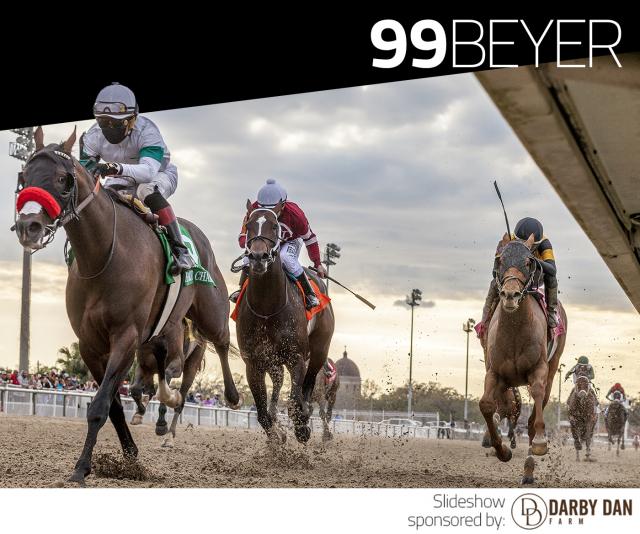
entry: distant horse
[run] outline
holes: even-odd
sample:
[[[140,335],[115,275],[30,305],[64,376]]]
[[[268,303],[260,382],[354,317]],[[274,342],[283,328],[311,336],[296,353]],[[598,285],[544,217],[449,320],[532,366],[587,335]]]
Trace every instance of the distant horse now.
[[[608,450],[612,449],[610,445],[616,443],[616,455],[619,455],[620,449],[625,450],[624,433],[626,420],[626,416],[624,408],[622,404],[619,391],[614,394],[614,399],[608,407],[606,416],[605,417],[605,424],[608,434]]]
[[[331,303],[308,321],[306,317],[305,300],[299,289],[289,278],[282,266],[279,254],[282,233],[278,217],[284,205],[280,203],[272,209],[262,208],[253,209],[249,200],[247,206],[247,237],[245,254],[249,260],[248,285],[237,306],[236,325],[237,337],[241,355],[246,365],[247,380],[256,404],[258,420],[271,443],[282,443],[286,437],[275,424],[274,417],[268,408],[265,374],[282,365],[286,366],[291,376],[291,389],[289,407],[289,416],[293,422],[296,439],[300,442],[307,442],[311,433],[308,423],[310,415],[310,402],[317,374],[326,360],[334,328],[334,317]],[[308,271],[308,276],[315,280],[321,291],[326,290],[323,282]]]
[[[597,418],[596,408],[597,404],[597,399],[590,382],[589,377],[582,375],[577,378],[575,386],[567,400],[568,414],[576,452],[576,461],[580,460],[579,452],[582,448],[583,442],[586,449],[585,457],[585,461],[591,461],[591,444],[594,430]]]
[[[71,325],[78,338],[81,357],[100,386],[87,411],[88,430],[84,446],[70,480],[82,484],[91,471],[92,455],[99,431],[109,417],[115,428],[126,458],[136,458],[138,451],[126,422],[118,390],[119,385],[127,375],[138,350],[151,350],[159,380],[158,395],[160,402],[176,408],[182,401],[180,393],[169,388],[168,381],[181,375],[187,363],[183,349],[184,334],[183,317],[189,316],[203,336],[214,344],[219,355],[225,380],[225,394],[230,404],[236,404],[239,398],[228,364],[229,336],[227,290],[209,242],[200,229],[184,219],[181,223],[191,234],[202,264],[215,280],[217,287],[191,285],[181,289],[179,298],[160,333],[151,338],[168,290],[164,277],[166,261],[160,242],[152,228],[130,209],[115,200],[112,192],[107,192],[70,153],[76,139],[75,131],[63,144],[44,146],[42,128],[35,131],[35,152],[27,162],[21,175],[22,189],[18,197],[16,229],[21,246],[33,250],[44,248],[59,227],[64,227],[76,257],[69,270],[66,292],[66,306]]]
[[[533,234],[526,241],[512,240],[506,233],[499,245],[500,253],[497,258],[496,281],[500,297],[500,304],[492,316],[486,335],[486,371],[483,396],[478,404],[487,424],[491,442],[499,460],[506,462],[512,458],[511,450],[503,444],[496,425],[495,415],[498,407],[508,405],[507,393],[510,388],[527,385],[534,401],[534,405],[528,424],[530,452],[535,455],[545,455],[548,450],[543,413],[551,392],[553,381],[565,343],[566,334],[559,335],[555,352],[549,361],[547,352],[548,330],[547,320],[543,309],[529,292],[540,275],[537,261],[531,251],[534,241]],[[533,457],[529,461],[525,463],[525,473],[522,483],[533,483]],[[565,311],[560,304],[559,309],[563,323],[567,324]]]
[[[316,402],[319,407],[319,416],[323,425],[323,441],[328,441],[333,437],[329,427],[332,417],[332,411],[336,401],[337,393],[340,387],[340,379],[336,369],[334,379],[329,379],[323,372],[319,372],[316,379],[316,382],[312,396],[312,402]],[[333,367],[334,363],[329,357],[329,361]]]

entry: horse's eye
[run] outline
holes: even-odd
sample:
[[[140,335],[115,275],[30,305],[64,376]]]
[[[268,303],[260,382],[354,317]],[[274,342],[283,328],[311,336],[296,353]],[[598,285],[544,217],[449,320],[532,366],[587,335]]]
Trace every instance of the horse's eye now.
[[[272,228],[275,232],[276,230],[277,232],[278,226],[277,224],[273,224]]]
[[[58,183],[62,185],[65,184],[66,180],[66,176],[61,176],[59,177],[58,178]]]

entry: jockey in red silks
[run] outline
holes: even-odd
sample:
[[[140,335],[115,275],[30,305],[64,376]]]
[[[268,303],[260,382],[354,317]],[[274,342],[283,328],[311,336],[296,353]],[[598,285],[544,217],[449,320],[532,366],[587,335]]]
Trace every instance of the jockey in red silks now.
[[[282,231],[281,245],[279,252],[283,268],[299,282],[304,290],[307,310],[319,305],[319,301],[298,258],[303,244],[306,246],[307,252],[320,278],[325,278],[326,270],[321,261],[320,251],[316,235],[312,231],[306,216],[303,211],[298,205],[287,199],[287,191],[273,179],[268,179],[266,183],[258,192],[257,201],[252,204],[251,210],[258,208],[274,208],[279,202],[283,202],[283,206],[278,218]],[[246,218],[244,219],[239,237],[239,246],[244,249],[246,245]],[[240,282],[241,289],[248,276],[248,257],[245,256]],[[236,302],[241,290],[237,290],[230,297],[231,302]]]
[[[625,417],[627,414],[628,402],[624,388],[622,387],[620,383],[616,383],[611,387],[606,396],[606,399],[610,401],[619,400],[623,407],[625,411]],[[617,392],[620,395],[616,395]]]

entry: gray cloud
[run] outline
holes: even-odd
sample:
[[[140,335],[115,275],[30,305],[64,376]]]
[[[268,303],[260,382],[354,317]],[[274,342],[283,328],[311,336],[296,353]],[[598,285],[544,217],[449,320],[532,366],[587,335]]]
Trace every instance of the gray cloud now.
[[[288,187],[290,199],[300,202],[321,242],[337,242],[344,250],[332,273],[350,286],[402,296],[412,287],[419,287],[434,299],[483,298],[488,286],[495,244],[504,231],[503,216],[491,182],[499,180],[512,222],[525,215],[540,217],[557,252],[561,296],[567,303],[630,310],[630,304],[599,256],[474,78],[468,74],[448,77],[404,82],[172,111],[150,115],[162,130],[180,171],[179,190],[171,200],[179,214],[199,223],[209,237],[224,272],[240,252],[236,240],[247,196],[253,198],[266,177],[275,177]],[[12,222],[14,177],[19,165],[7,157],[0,159],[0,213],[4,213],[7,229]],[[14,235],[5,230],[0,233],[0,260],[18,260],[21,252]],[[62,264],[62,234],[50,249],[37,254],[34,259]],[[69,125],[47,128],[47,138],[56,140],[68,134]],[[12,138],[7,132],[0,132],[0,145]]]

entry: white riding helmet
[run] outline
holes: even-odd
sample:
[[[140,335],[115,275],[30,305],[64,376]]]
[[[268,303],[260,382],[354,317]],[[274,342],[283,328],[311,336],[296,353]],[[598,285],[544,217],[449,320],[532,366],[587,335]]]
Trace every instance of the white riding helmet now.
[[[287,199],[287,193],[285,189],[273,179],[267,179],[266,184],[261,187],[257,195],[257,202],[261,207],[272,208],[276,206],[280,201],[285,202]]]
[[[138,113],[138,107],[134,93],[128,87],[121,85],[117,82],[113,82],[112,84],[103,88],[96,97],[96,101],[93,109],[95,117],[102,116],[106,116],[118,119],[130,117]]]

